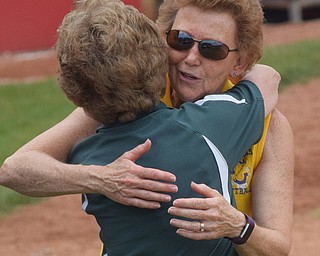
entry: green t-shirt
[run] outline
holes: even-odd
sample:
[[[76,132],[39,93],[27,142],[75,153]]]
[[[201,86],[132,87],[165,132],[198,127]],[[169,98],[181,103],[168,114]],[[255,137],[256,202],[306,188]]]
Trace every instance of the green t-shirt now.
[[[264,120],[263,100],[257,87],[250,82],[246,81],[239,84],[225,94],[210,95],[195,103],[184,103],[180,109],[168,108],[161,103],[150,112],[142,116],[133,122],[100,127],[94,135],[76,145],[70,154],[69,163],[89,165],[105,165],[111,163],[126,151],[131,149],[149,138],[152,142],[152,149],[135,162],[140,165],[168,171],[176,175],[179,191],[172,195],[173,200],[177,198],[199,197],[190,187],[191,180],[197,183],[204,183],[220,192],[234,206],[234,201],[230,181],[230,172],[249,148],[258,141],[262,133]],[[84,194],[83,199],[83,207],[86,212],[94,215],[101,229],[100,237],[104,245],[104,255],[113,256],[135,255],[172,256],[237,255],[229,239],[219,239],[208,241],[196,241],[184,238],[175,233],[176,229],[169,224],[170,219],[174,217],[166,212],[172,203],[162,203],[161,208],[156,210],[143,209],[121,205],[100,194]]]

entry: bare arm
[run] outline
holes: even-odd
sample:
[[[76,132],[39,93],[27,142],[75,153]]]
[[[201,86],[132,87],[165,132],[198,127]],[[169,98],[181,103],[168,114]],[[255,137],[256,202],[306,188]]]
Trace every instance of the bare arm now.
[[[248,80],[256,84],[259,88],[262,95],[264,99],[265,115],[266,116],[275,108],[278,100],[278,88],[281,80],[281,76],[277,71],[270,67],[265,65],[260,64],[256,64],[241,80]]]
[[[1,184],[26,195],[37,196],[47,196],[74,193],[78,190],[82,179],[74,179],[77,175],[85,173],[79,171],[79,168],[74,168],[62,163],[66,161],[69,152],[74,144],[93,133],[98,125],[94,120],[86,116],[82,109],[78,108],[62,121],[50,129],[41,134],[15,152],[11,157],[7,158],[1,168],[0,179]],[[72,179],[80,184],[71,184]]]
[[[263,256],[280,255],[288,255],[291,247],[291,241],[293,209],[293,189],[294,167],[294,150],[292,130],[287,120],[279,111],[275,110],[273,113],[267,136],[266,143],[262,159],[254,174],[253,179],[252,193],[253,199],[253,217],[257,225],[246,244],[237,248],[240,255],[259,255]]]
[[[174,181],[175,177],[169,173],[154,169],[140,167],[133,163],[136,159],[149,150],[152,142],[147,142],[141,145],[137,148],[125,154],[120,158],[107,166],[93,166],[71,165],[65,163],[68,154],[74,144],[93,133],[99,124],[84,113],[82,109],[77,109],[69,116],[64,120],[58,124],[29,142],[10,157],[6,159],[0,171],[0,184],[27,195],[34,196],[52,196],[65,194],[82,193],[101,193],[116,201],[127,205],[131,205],[148,208],[159,208],[159,202],[170,201],[170,196],[160,192],[174,192],[178,189],[172,184],[159,182],[158,180],[162,180],[168,182]],[[108,172],[104,171],[109,168]]]
[[[235,247],[240,255],[261,256],[288,255],[291,247],[291,234],[293,209],[293,178],[294,160],[293,137],[290,125],[284,116],[281,115],[278,111],[274,111],[271,121],[264,152],[262,160],[254,174],[254,184],[252,188],[253,202],[253,218],[256,222],[256,226],[247,242],[245,244]],[[169,208],[169,213],[177,216],[190,218],[197,221],[186,221],[175,218],[171,220],[171,224],[178,228],[177,233],[188,238],[198,240],[204,239],[208,240],[217,238],[228,237],[238,237],[245,223],[243,214],[227,203],[219,193],[203,184],[192,184],[192,188],[198,193],[204,195],[206,199],[179,199],[174,201],[173,207]],[[199,219],[204,221],[205,226],[205,232],[199,232]]]

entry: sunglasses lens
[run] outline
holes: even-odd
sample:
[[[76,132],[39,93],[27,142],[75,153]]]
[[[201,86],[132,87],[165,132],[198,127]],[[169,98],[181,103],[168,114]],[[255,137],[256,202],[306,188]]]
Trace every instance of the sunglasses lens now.
[[[220,42],[212,40],[203,40],[199,45],[199,50],[201,54],[201,55],[209,59],[216,60],[220,60],[225,59],[228,55],[229,51],[228,47],[224,44]]]
[[[196,41],[199,45],[199,51],[202,56],[209,59],[214,60],[220,60],[225,59],[228,55],[230,51],[235,51],[238,49],[229,50],[228,46],[221,42],[213,40],[197,40],[193,38],[190,34],[184,31],[178,30],[171,30],[167,32],[167,44],[172,48],[178,51],[185,51],[191,49]]]
[[[177,30],[170,30],[167,34],[167,44],[172,48],[176,50],[181,51],[188,50],[192,48],[194,44],[194,40],[193,40],[192,36],[187,33],[183,31]]]

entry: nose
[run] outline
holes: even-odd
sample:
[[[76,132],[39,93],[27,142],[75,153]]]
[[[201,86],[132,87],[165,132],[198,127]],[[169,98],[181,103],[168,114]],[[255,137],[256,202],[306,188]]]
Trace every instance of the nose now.
[[[202,56],[201,55],[198,48],[198,44],[196,41],[195,43],[191,49],[187,51],[187,54],[185,60],[186,64],[188,64],[190,66],[195,66],[200,65]]]

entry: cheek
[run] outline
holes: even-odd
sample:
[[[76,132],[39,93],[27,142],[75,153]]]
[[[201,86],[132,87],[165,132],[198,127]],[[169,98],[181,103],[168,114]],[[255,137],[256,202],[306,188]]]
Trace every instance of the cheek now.
[[[211,67],[209,65],[205,70],[205,74],[206,79],[204,81],[203,86],[203,90],[204,90],[206,94],[211,93],[216,93],[221,92],[223,86],[228,77],[229,71],[227,68],[221,66],[219,67],[216,65]]]
[[[168,52],[169,62],[171,65],[179,64],[178,63],[184,60],[187,54],[185,52],[181,52],[174,50],[173,50],[170,48],[168,48]]]

